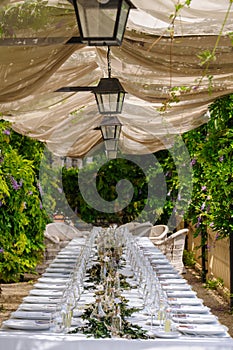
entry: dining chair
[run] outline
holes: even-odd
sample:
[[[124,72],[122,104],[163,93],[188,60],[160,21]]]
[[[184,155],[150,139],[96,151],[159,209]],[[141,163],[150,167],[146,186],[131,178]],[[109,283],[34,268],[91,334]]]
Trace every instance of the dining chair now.
[[[60,248],[64,247],[65,245],[69,243],[69,241],[76,237],[80,237],[83,236],[83,232],[80,231],[74,227],[70,225],[65,224],[65,223],[58,222],[54,222],[46,225],[46,228],[44,234],[45,237],[55,243],[59,243],[60,244]]]
[[[149,222],[140,223],[136,223],[134,227],[129,231],[131,232],[133,236],[141,237],[146,236],[148,237],[150,232],[150,230],[152,226],[152,224],[148,221]]]
[[[164,240],[166,238],[169,231],[169,227],[167,225],[159,224],[161,225],[156,225],[152,226],[149,235],[149,239],[154,243]]]
[[[186,228],[179,230],[163,240],[156,240],[153,242],[155,246],[157,246],[164,254],[170,262],[175,269],[180,273],[185,273],[185,270],[183,262],[183,253],[185,245],[185,241],[187,234],[189,230]]]

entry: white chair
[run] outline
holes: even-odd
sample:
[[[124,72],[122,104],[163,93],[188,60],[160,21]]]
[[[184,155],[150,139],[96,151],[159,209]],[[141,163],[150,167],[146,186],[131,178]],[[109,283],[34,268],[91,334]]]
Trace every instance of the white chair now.
[[[76,237],[82,237],[84,233],[85,232],[80,231],[74,227],[70,225],[68,225],[64,223],[58,222],[53,222],[55,223],[50,223],[46,225],[46,230],[45,228],[44,236],[49,240],[54,243],[59,243],[63,245],[68,243],[71,240]]]
[[[179,230],[163,240],[153,242],[155,246],[157,246],[165,255],[175,269],[180,273],[185,273],[185,270],[183,262],[183,254],[185,243],[186,236],[188,232],[188,229],[181,229]]]
[[[156,225],[152,226],[150,232],[149,236],[150,240],[154,243],[164,240],[166,238],[169,231],[169,227],[167,225],[159,224],[161,225]]]
[[[152,225],[149,221],[147,222],[142,223],[136,222],[132,222],[125,224],[124,224],[119,227],[124,227],[128,228],[129,232],[134,236],[140,237],[144,236],[149,237],[150,230],[151,230]]]

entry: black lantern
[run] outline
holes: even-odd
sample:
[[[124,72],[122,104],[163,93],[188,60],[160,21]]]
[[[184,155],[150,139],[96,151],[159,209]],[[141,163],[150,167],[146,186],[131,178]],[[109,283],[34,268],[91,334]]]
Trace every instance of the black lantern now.
[[[100,127],[102,135],[104,141],[109,141],[108,143],[109,147],[105,149],[116,149],[111,146],[111,139],[112,141],[113,139],[115,144],[115,140],[119,140],[121,129],[122,125],[116,116],[108,116],[104,117],[100,124]]]
[[[106,155],[108,159],[113,159],[117,158],[117,150],[111,151],[107,151],[106,149]]]
[[[73,4],[77,20],[78,27],[79,29],[81,42],[85,43],[91,46],[120,46],[122,42],[130,9],[136,7],[128,0],[70,0]]]
[[[99,83],[97,87],[93,90],[96,100],[98,109],[100,114],[120,114],[122,110],[125,94],[126,93],[121,84],[117,78],[102,78]]]

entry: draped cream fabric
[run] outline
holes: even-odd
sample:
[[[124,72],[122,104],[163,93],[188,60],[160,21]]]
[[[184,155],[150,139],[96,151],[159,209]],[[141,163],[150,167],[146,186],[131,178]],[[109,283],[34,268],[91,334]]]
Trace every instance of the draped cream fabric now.
[[[233,52],[230,32],[233,32],[233,17],[231,8],[227,19],[226,15],[230,5],[230,0],[192,0],[190,6],[184,6],[174,20],[176,0],[132,0],[138,10],[131,10],[126,32],[122,47],[111,47],[111,58],[112,76],[117,77],[127,92],[122,114],[118,116],[123,125],[119,147],[123,152],[141,154],[155,151],[172,146],[175,135],[188,131],[208,121],[207,108],[216,98],[233,92]],[[46,142],[51,150],[58,155],[67,155],[73,157],[82,157],[101,142],[100,130],[94,130],[99,124],[102,118],[98,113],[93,94],[88,92],[68,93],[53,92],[62,86],[84,86],[97,85],[100,78],[107,75],[106,48],[87,47],[79,44],[69,45],[64,44],[71,37],[78,34],[72,6],[67,0],[31,1],[4,0],[1,4],[0,17],[0,111],[2,118],[13,122],[13,126],[16,131]],[[215,60],[211,60],[207,71],[198,56],[205,52],[212,52],[215,47]],[[217,46],[216,41],[221,30],[221,38]],[[21,42],[16,38],[25,38]],[[222,28],[225,18],[227,23]]]

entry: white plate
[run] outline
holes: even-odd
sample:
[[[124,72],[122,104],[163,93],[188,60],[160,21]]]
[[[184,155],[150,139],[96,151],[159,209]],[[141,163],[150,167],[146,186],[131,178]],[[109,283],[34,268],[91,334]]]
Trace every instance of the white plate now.
[[[9,328],[21,330],[46,330],[50,328],[50,324],[48,322],[44,321],[27,320],[15,319],[10,319],[3,322],[3,325]]]
[[[16,311],[10,314],[12,318],[22,319],[39,320],[50,320],[51,316],[51,312],[32,311]]]
[[[18,310],[27,311],[32,311],[51,312],[55,311],[56,307],[56,305],[55,304],[49,305],[51,304],[42,304],[24,303],[19,306]]]
[[[44,289],[55,290],[56,292],[60,290],[64,290],[66,287],[66,281],[63,281],[63,282],[59,284],[55,283],[36,283],[34,286],[35,288],[40,289]]]
[[[160,283],[162,284],[160,285],[164,285],[177,284],[175,285],[180,284],[187,284],[187,281],[182,278],[177,278],[173,279],[169,279],[167,282],[166,279],[161,279]]]
[[[197,335],[207,335],[205,336],[212,335],[227,335],[227,328],[222,326],[216,325],[192,325],[179,325],[176,329],[185,334]]]
[[[66,278],[66,279],[70,278],[71,272],[73,271],[68,271],[70,272],[44,272],[43,275],[44,277],[55,278],[53,279],[58,278]]]
[[[168,273],[163,272],[165,271],[160,271],[162,272],[157,272],[158,278],[162,280],[173,279],[178,279],[181,277],[175,272],[171,272],[171,271]]]
[[[42,283],[49,284],[56,284],[63,285],[67,283],[67,277],[60,278],[54,277],[42,277],[38,279],[38,284],[42,284]],[[36,286],[37,284],[33,285]]]
[[[171,284],[169,285],[162,285],[162,287],[165,291],[169,292],[170,291],[190,291],[191,289],[191,287],[190,286],[186,284],[187,285],[183,284]]]
[[[203,300],[198,298],[168,298],[168,301],[170,305],[177,305],[177,308],[181,306],[190,305],[196,306],[203,307],[202,302],[203,304]]]
[[[62,297],[63,293],[64,292],[56,290],[48,289],[32,289],[29,293],[29,295],[34,296],[52,297],[56,297],[58,298]]]
[[[203,314],[201,313],[205,314],[209,312],[209,308],[205,306],[199,306],[186,305],[182,306],[172,308],[172,312],[174,313],[181,314],[179,313],[186,314]]]
[[[34,303],[39,304],[37,303],[46,304],[56,304],[60,302],[61,300],[61,298],[53,297],[36,296],[35,296],[28,296],[24,298],[23,297],[24,302],[29,303]]]
[[[196,296],[196,292],[192,291],[168,291],[166,292],[169,299],[169,297],[176,297],[178,298],[181,297],[181,298],[184,297],[192,297],[192,298]]]
[[[76,266],[75,265],[74,263],[70,264],[63,263],[59,264],[61,263],[52,263],[52,265],[51,263],[47,269],[47,271],[50,269],[57,270],[57,269],[61,270],[59,269],[63,270],[64,269],[68,271],[70,270],[74,270],[72,269]]]
[[[180,333],[173,331],[175,332],[167,332],[160,330],[162,331],[153,331],[153,334],[155,337],[162,338],[172,339],[177,338],[181,336]]]
[[[151,262],[152,265],[155,265],[156,268],[156,265],[163,265],[164,264],[170,266],[170,265],[166,259],[152,259]]]
[[[194,314],[190,315],[186,314],[188,315],[181,315],[181,317],[177,316],[172,317],[172,320],[176,323],[185,323],[198,324],[202,324],[217,323],[217,318],[213,315],[196,315]]]
[[[73,269],[73,267],[60,268],[58,267],[48,267],[46,270],[46,272],[59,273],[71,273],[71,272]]]

